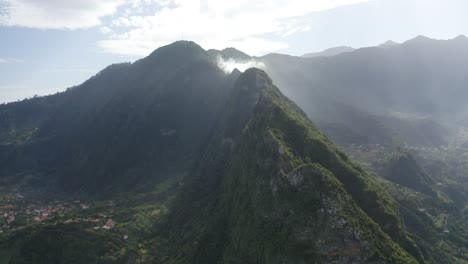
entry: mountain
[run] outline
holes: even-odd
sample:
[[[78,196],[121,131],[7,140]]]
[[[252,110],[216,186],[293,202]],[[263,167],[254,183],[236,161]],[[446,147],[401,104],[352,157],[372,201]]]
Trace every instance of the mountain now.
[[[306,59],[282,54],[271,54],[258,58],[249,58],[264,63],[266,70],[284,94],[300,106],[311,120],[334,141],[338,143],[346,152],[359,160],[367,170],[383,176],[389,176],[389,159],[395,152],[410,151],[414,159],[409,160],[410,167],[394,162],[395,168],[405,169],[394,175],[412,188],[385,184],[394,198],[405,206],[402,216],[407,221],[412,222],[411,233],[418,238],[418,245],[426,245],[423,251],[426,261],[439,264],[455,256],[454,262],[467,258],[464,252],[466,232],[459,232],[459,238],[443,235],[444,229],[440,227],[441,219],[445,217],[447,211],[451,211],[447,229],[463,230],[463,211],[466,206],[466,167],[462,165],[467,154],[462,145],[466,140],[466,123],[465,119],[466,106],[459,96],[466,92],[467,80],[462,70],[468,66],[468,42],[466,37],[460,36],[451,40],[435,40],[421,36],[390,48],[375,47],[365,48],[331,57],[319,57]],[[450,244],[451,253],[445,254],[441,248],[442,244]],[[422,197],[418,203],[410,202],[412,195]],[[415,210],[424,210],[424,215],[415,216]],[[434,214],[428,214],[425,208],[433,210]],[[435,189],[431,178],[437,182]],[[433,197],[434,188],[438,197]],[[453,208],[454,203],[459,209]],[[419,191],[432,194],[427,195]]]
[[[302,110],[279,92],[265,72],[253,69],[228,75],[218,68],[214,57],[192,42],[177,42],[157,50],[145,58],[132,64],[112,65],[81,85],[74,87],[63,93],[2,106],[2,155],[6,157],[2,166],[2,177],[19,190],[58,192],[61,198],[80,195],[88,199],[117,199],[120,210],[100,211],[109,206],[106,202],[96,202],[95,216],[80,212],[62,216],[57,215],[46,225],[19,226],[22,232],[9,231],[4,239],[6,252],[12,252],[12,263],[85,262],[106,251],[106,258],[117,262],[141,259],[148,252],[135,249],[131,241],[126,247],[117,237],[121,231],[137,238],[135,248],[156,243],[169,250],[155,253],[153,260],[169,256],[177,249],[175,260],[201,262],[244,262],[248,260],[263,262],[289,260],[303,262],[318,261],[415,262],[415,258],[422,259],[418,249],[402,228],[397,205],[379,184],[353,163],[310,122]],[[104,213],[113,216],[121,226],[116,231],[104,236],[92,226],[67,225],[65,219],[84,214],[79,220],[99,217]],[[140,215],[142,224],[153,219],[155,226],[150,225],[143,228],[128,227],[135,220],[129,212]],[[164,208],[167,221],[159,213],[146,214],[144,208]],[[83,240],[98,239],[104,244],[88,244]],[[108,248],[124,248],[123,253],[114,254]],[[80,255],[77,249],[88,253]],[[38,241],[47,241],[39,246]]]
[[[388,146],[405,139],[417,151],[416,144],[431,144],[447,135],[435,113],[415,111],[419,106],[399,112],[401,105],[387,99],[384,92],[376,91],[358,103],[353,101],[378,87],[370,85],[386,74],[401,76],[399,67],[377,64],[382,58],[419,61],[417,56],[403,59],[397,54],[417,54],[413,45],[401,45],[391,49],[369,48],[330,57],[304,58],[274,54],[256,58],[234,49],[206,51],[193,42],[180,41],[158,49],[147,57],[136,62],[110,66],[82,84],[55,95],[40,97],[0,106],[0,211],[7,214],[0,222],[0,260],[6,259],[10,263],[441,263],[445,260],[454,263],[467,259],[463,215],[442,188],[432,188],[437,195],[429,196],[421,185],[433,186],[433,182],[442,179],[422,167],[419,156],[396,159],[387,177],[406,185],[400,186],[376,176],[368,158],[388,157],[387,149],[372,147],[390,138]],[[238,70],[228,74],[218,67],[218,56],[226,60],[253,60],[265,63],[265,71],[253,68],[242,73]],[[360,161],[362,166],[355,162],[318,129],[328,127],[346,150]],[[445,54],[446,42],[442,47],[431,47]],[[460,236],[446,235],[446,231],[455,231]],[[443,108],[438,115],[448,114]],[[317,128],[310,119],[318,120]],[[447,224],[441,229],[442,218]],[[459,183],[459,178],[447,178]]]
[[[321,52],[312,53],[308,53],[301,56],[301,57],[305,58],[322,57],[320,56],[326,57],[335,56],[343,53],[350,52],[354,51],[355,49],[351,47],[345,46],[338,46],[340,47],[335,47],[327,49]]]
[[[203,49],[193,42],[177,42],[172,45],[159,49],[146,58],[131,64],[112,65],[81,85],[70,89],[64,93],[23,102],[4,105],[0,111],[4,121],[0,130],[3,135],[15,134],[16,138],[27,137],[23,141],[15,143],[5,140],[3,146],[7,150],[0,171],[5,175],[33,171],[38,174],[47,174],[49,181],[57,180],[61,186],[73,190],[83,189],[100,191],[116,187],[136,184],[145,178],[155,179],[160,178],[177,169],[183,171],[190,163],[216,119],[216,114],[224,104],[233,81],[217,67]]]
[[[428,175],[424,172],[414,159],[411,154],[405,153],[394,155],[390,160],[388,166],[384,174],[385,178],[386,178],[398,184],[400,184],[412,189],[426,194],[432,196],[436,195],[432,187],[435,186],[435,181]]]
[[[385,48],[390,48],[395,47],[399,45],[400,45],[400,44],[391,40],[390,40],[386,41],[386,42],[379,45],[378,47]]]
[[[238,61],[246,61],[251,59],[251,56],[250,56],[243,52],[231,47],[232,48],[226,48],[222,50],[216,50],[212,49],[207,51],[209,54],[216,57],[217,56],[221,56],[224,60],[231,59]]]
[[[384,230],[392,230],[394,236],[404,245],[405,234],[398,235],[400,226],[396,204],[377,183],[334,146],[323,134],[319,132],[296,105],[280,93],[265,72],[257,69],[250,69],[240,76],[234,88],[233,94],[199,160],[185,181],[182,193],[168,222],[173,226],[172,235],[178,238],[175,249],[173,262],[210,263],[318,263],[368,262],[417,263],[414,259],[391,240],[373,220],[384,225]]]
[[[468,66],[468,39],[461,37],[450,40],[434,40],[421,36],[389,49],[374,47],[364,48],[330,57],[319,57],[306,59],[284,55],[267,55],[259,59],[265,64],[265,69],[286,95],[296,102],[319,127],[330,124],[344,124],[350,120],[348,111],[342,109],[351,109],[352,113],[361,113],[361,119],[368,119],[367,127],[385,126],[387,131],[392,131],[396,121],[402,129],[392,133],[391,137],[383,135],[386,139],[380,142],[371,141],[367,143],[380,144],[393,141],[396,137],[403,144],[432,147],[447,144],[453,137],[452,131],[447,130],[447,124],[464,122],[468,110],[463,100],[468,80],[462,70]],[[358,125],[346,126],[357,133],[362,138],[376,138],[372,129],[361,132]],[[423,119],[425,124],[432,124],[424,129],[420,129]]]

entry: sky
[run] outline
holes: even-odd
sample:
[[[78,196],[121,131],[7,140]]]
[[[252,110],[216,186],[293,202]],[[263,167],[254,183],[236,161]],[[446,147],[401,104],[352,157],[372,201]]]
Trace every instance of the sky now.
[[[422,35],[439,39],[450,39],[462,34],[468,35],[468,15],[468,1],[464,0],[247,0],[34,0],[0,0],[0,103],[15,101],[34,96],[52,94],[81,83],[107,66],[114,63],[134,61],[147,55],[157,48],[182,39],[195,41],[205,49],[234,47],[251,55],[260,56],[272,52],[296,55],[319,51],[332,47],[345,45],[357,48],[377,45],[389,40],[400,42]]]

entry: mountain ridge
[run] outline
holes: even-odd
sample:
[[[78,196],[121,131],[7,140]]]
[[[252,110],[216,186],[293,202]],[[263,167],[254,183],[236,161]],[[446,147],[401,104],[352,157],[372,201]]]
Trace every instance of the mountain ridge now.
[[[400,189],[367,172],[350,158],[309,120],[312,106],[325,112],[336,107],[323,99],[324,85],[339,78],[311,84],[305,81],[318,78],[329,69],[347,69],[333,58],[301,59],[293,56],[273,55],[256,58],[265,62],[266,71],[253,68],[241,73],[237,70],[228,75],[218,67],[216,59],[222,53],[249,56],[234,49],[205,51],[194,42],[181,41],[157,50],[149,56],[134,63],[110,66],[83,84],[55,96],[32,99],[22,103],[0,106],[0,177],[21,179],[21,184],[44,183],[52,185],[56,182],[69,193],[89,194],[109,198],[114,193],[122,194],[124,200],[135,198],[123,195],[135,188],[141,207],[131,207],[124,201],[117,210],[131,211],[132,215],[119,211],[116,232],[119,236],[132,229],[132,221],[144,222],[144,231],[131,231],[130,236],[141,237],[142,241],[131,240],[124,242],[136,247],[112,256],[121,260],[129,257],[162,262],[189,263],[306,263],[315,262],[430,263],[447,256],[431,252],[433,248],[427,242],[440,240],[442,236],[432,236],[436,229],[429,226],[422,232],[416,226],[429,220],[427,216],[412,216],[414,205],[401,196]],[[366,61],[362,54],[383,55],[387,49],[370,48],[340,55],[340,60]],[[24,252],[48,234],[46,230],[22,244]],[[270,77],[279,75],[280,66],[294,67],[294,71],[283,71],[291,79]],[[297,105],[286,96],[304,93]],[[165,203],[163,207],[146,204],[153,199]],[[411,234],[406,229],[406,220],[411,220]],[[311,90],[316,93],[318,100],[307,94]],[[359,64],[349,64],[351,69],[359,69]],[[309,102],[304,110],[299,107],[300,103]],[[430,177],[421,173],[420,178],[426,180]],[[37,116],[25,118],[37,110]],[[147,207],[153,210],[142,216]],[[54,250],[60,247],[60,243],[54,243]],[[286,84],[281,90],[275,85]],[[9,164],[13,160],[21,162]]]
[[[298,199],[317,184],[326,189],[319,189],[325,193],[338,188],[340,195],[347,195],[345,189],[331,171],[321,166],[319,156],[296,153],[297,145],[289,145],[293,139],[288,133],[293,133],[302,138],[304,132],[315,139],[309,139],[316,144],[326,139],[315,129],[302,111],[278,91],[264,71],[257,69],[249,69],[239,77],[234,89],[232,98],[217,129],[213,142],[208,144],[204,154],[199,160],[194,174],[188,176],[181,199],[176,204],[176,212],[168,222],[178,222],[183,226],[191,226],[189,230],[207,230],[202,233],[183,234],[180,247],[191,248],[183,258],[194,259],[195,263],[217,262],[221,260],[248,263],[266,262],[261,255],[267,254],[269,262],[276,263],[281,259],[291,260],[288,243],[281,249],[269,243],[280,243],[284,238],[271,229],[260,237],[270,233],[271,238],[258,241],[261,245],[258,251],[267,250],[262,254],[254,254],[249,243],[254,237],[242,237],[243,245],[238,244],[240,240],[239,234],[257,233],[256,228],[247,230],[253,221],[262,221],[266,228],[271,225],[266,215],[263,221],[261,215],[266,214],[278,219],[283,213],[275,212],[275,206],[269,204],[289,200],[291,188],[299,190]],[[358,260],[365,261],[369,258],[388,258],[395,262],[410,262],[415,260],[395,246],[389,237],[383,239],[382,248],[392,248],[396,255],[369,249],[357,250],[356,245],[362,243],[351,236],[350,241],[335,247],[328,245],[328,251],[321,252],[312,244],[303,246],[305,250],[293,259],[298,263],[306,261]],[[356,210],[363,218],[363,223],[369,221],[371,230],[379,232],[377,226],[362,213],[355,204],[346,210]],[[242,217],[241,209],[245,210],[251,206],[258,208],[250,212],[256,215]],[[304,206],[309,203],[313,208],[318,199],[311,197],[304,200]],[[204,215],[213,213],[216,222],[211,224]],[[291,218],[298,217],[301,213],[295,211],[289,213]],[[187,245],[187,241],[197,241],[194,247]],[[331,204],[338,197],[336,192],[330,200]],[[180,223],[181,219],[195,219],[185,223]],[[300,160],[306,157],[311,159],[306,162]],[[329,147],[324,147],[323,153],[327,153]],[[250,149],[257,154],[253,155],[246,149]],[[309,214],[305,206],[303,214]],[[371,239],[369,243],[381,243]],[[211,212],[202,208],[213,208]],[[210,226],[214,226],[215,230],[210,231]],[[354,227],[364,231],[354,223]],[[305,184],[310,180],[316,183]],[[312,231],[317,228],[308,226]],[[268,174],[278,175],[272,178]],[[237,221],[246,222],[239,225]],[[317,249],[321,253],[314,253]],[[334,211],[331,206],[328,210]],[[351,221],[348,216],[346,221]]]
[[[338,47],[329,48],[324,50],[320,52],[308,53],[301,56],[303,58],[323,57],[329,57],[339,55],[343,53],[351,52],[357,50],[353,48],[348,46],[336,46]]]

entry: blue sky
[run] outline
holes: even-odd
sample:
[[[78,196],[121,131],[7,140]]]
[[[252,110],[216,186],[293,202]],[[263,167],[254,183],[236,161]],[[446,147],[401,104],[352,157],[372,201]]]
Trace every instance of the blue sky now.
[[[0,0],[0,103],[14,101],[29,97],[54,93],[79,84],[110,64],[135,60],[149,54],[152,50],[182,38],[193,40],[206,49],[213,48],[235,47],[252,55],[259,55],[275,52],[299,55],[341,45],[360,47],[377,45],[390,39],[399,42],[421,35],[441,39],[450,39],[462,34],[468,35],[467,0],[276,0],[262,1],[240,0],[235,1],[213,0]]]

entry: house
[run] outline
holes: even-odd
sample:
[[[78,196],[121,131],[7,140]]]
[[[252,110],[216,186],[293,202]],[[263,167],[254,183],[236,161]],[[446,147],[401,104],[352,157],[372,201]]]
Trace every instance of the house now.
[[[115,223],[112,219],[109,219],[106,223],[102,228],[108,230],[112,229],[114,227]]]

